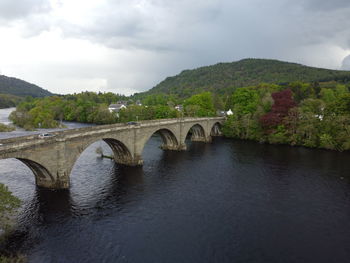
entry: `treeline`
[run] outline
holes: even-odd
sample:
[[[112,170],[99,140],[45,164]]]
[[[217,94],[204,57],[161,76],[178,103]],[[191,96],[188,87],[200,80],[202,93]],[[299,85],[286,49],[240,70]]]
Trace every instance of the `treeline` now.
[[[100,124],[113,124],[111,123],[192,116],[204,117],[217,115],[218,111],[232,109],[233,115],[229,116],[223,128],[224,135],[228,137],[253,140],[270,143],[297,145],[309,147],[331,149],[341,151],[350,149],[350,94],[347,86],[335,83],[329,83],[329,86],[320,86],[317,82],[311,83],[294,82],[281,85],[269,84],[261,84],[253,87],[237,88],[230,96],[214,94],[207,92],[194,95],[186,99],[182,99],[175,95],[160,94],[148,95],[141,101],[143,105],[137,105],[134,97],[125,97],[117,94],[85,92],[77,94],[62,96],[56,96],[39,99],[27,99],[18,105],[17,110],[11,114],[10,118],[15,124],[27,129],[59,127],[62,120]],[[117,112],[109,111],[108,105],[121,100],[128,101],[127,108]],[[179,110],[174,107],[177,105],[181,105]]]
[[[0,94],[0,109],[14,107],[20,102],[24,99],[23,98],[16,96],[8,94]]]
[[[223,128],[224,135],[232,138],[247,139],[276,144],[284,144],[297,145],[316,148],[322,148],[342,151],[350,149],[350,95],[348,87],[339,84],[334,87],[325,88],[321,88],[316,84],[311,84],[296,82],[285,86],[272,85],[268,84],[245,88],[239,88],[232,94],[229,104],[233,111],[233,115],[229,117]]]
[[[263,59],[244,59],[239,61],[228,63],[220,63],[213,65],[190,70],[186,70],[175,76],[167,78],[149,91],[138,94],[141,96],[160,93],[171,94],[175,94],[180,97],[185,98],[203,92],[208,91],[217,94],[231,94],[235,88],[259,85],[261,83],[279,84],[286,83],[290,83],[295,81],[308,82],[326,82],[333,81],[347,83],[350,81],[350,71],[345,71],[333,70],[310,67],[298,64],[275,60]]]
[[[179,100],[176,96],[160,94],[147,96],[142,102],[142,105],[137,105],[135,101],[131,99],[121,95],[110,93],[105,93],[83,92],[83,93],[61,96],[55,96],[38,99],[28,98],[17,106],[17,109],[9,116],[13,123],[28,130],[39,128],[53,128],[60,127],[62,121],[72,121],[85,123],[104,124],[155,119],[174,118],[188,116],[215,116],[215,96],[208,92],[195,95],[185,100]],[[115,103],[118,101],[126,101],[128,104],[126,109],[122,109],[118,112],[111,111],[107,108],[111,103]],[[182,103],[183,111],[180,111],[174,108],[178,103]]]
[[[74,121],[78,122],[103,124],[112,123],[115,121],[115,116],[109,112],[108,105],[113,102],[121,99],[125,99],[125,96],[112,93],[104,93],[84,92],[82,93],[69,95],[45,97],[46,98],[32,98],[28,97],[16,107],[16,111],[12,112],[9,119],[16,125],[24,128],[27,130],[32,130],[36,128],[53,128],[60,127],[62,121]]]

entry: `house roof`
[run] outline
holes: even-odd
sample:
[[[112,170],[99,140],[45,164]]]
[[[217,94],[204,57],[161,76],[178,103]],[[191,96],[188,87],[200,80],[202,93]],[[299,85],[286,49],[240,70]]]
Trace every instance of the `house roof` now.
[[[119,104],[111,104],[110,103],[109,108],[118,109],[119,109],[124,106],[125,107],[127,107],[123,104],[117,103]]]

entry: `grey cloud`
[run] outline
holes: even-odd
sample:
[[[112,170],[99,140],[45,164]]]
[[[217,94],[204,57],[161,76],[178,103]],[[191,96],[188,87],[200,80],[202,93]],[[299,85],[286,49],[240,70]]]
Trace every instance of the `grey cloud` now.
[[[300,0],[301,3],[306,9],[316,11],[314,10],[321,11],[331,11],[337,9],[345,8],[349,8],[350,6],[350,2],[347,0]]]
[[[68,36],[82,37],[97,42],[103,43],[110,47],[120,49],[139,49],[163,51],[169,50],[172,51],[184,49],[182,43],[195,36],[194,30],[201,30],[200,28],[218,18],[221,10],[221,5],[214,1],[207,0],[202,2],[199,6],[197,2],[185,1],[179,1],[175,2],[167,1],[108,1],[106,5],[102,5],[96,13],[96,18],[90,26],[82,25],[74,25],[64,22],[61,23],[64,33]],[[137,6],[138,2],[145,3],[143,7]]]
[[[0,3],[0,18],[4,20],[7,20],[22,19],[32,14],[47,12],[51,9],[51,8],[50,4],[48,0],[1,0]]]
[[[234,0],[180,0],[176,1],[164,0],[106,0],[93,10],[93,14],[83,23],[72,22],[53,17],[45,12],[48,7],[44,0],[26,0],[24,5],[39,3],[35,9],[21,7],[18,0],[8,0],[0,4],[0,18],[3,12],[1,6],[5,3],[17,3],[18,10],[8,10],[9,17],[27,17],[24,21],[24,32],[26,36],[32,36],[52,27],[61,29],[64,37],[82,39],[110,48],[112,53],[128,53],[122,58],[116,55],[109,58],[120,62],[110,64],[106,70],[102,62],[91,71],[85,68],[70,70],[75,74],[70,78],[77,78],[87,73],[97,79],[107,79],[108,89],[117,92],[132,90],[147,90],[167,76],[177,74],[182,70],[222,62],[226,62],[249,57],[272,58],[302,63],[314,66],[340,68],[344,54],[335,57],[334,49],[345,50],[350,49],[350,2],[343,0]],[[349,58],[343,61],[343,67],[349,66]],[[31,16],[35,11],[37,15]]]
[[[198,1],[143,1],[146,5],[141,8],[135,6],[139,1],[110,1],[96,12],[95,20],[88,26],[79,26],[67,24],[61,27],[68,36],[82,37],[115,49],[128,50],[132,49],[148,51],[153,54],[152,58],[144,59],[140,57],[140,64],[148,74],[144,74],[139,70],[131,79],[141,84],[133,84],[133,89],[145,90],[157,84],[164,76],[176,74],[183,69],[192,68],[215,63],[236,60],[247,57],[260,57],[281,59],[318,66],[338,67],[332,59],[332,55],[329,47],[338,46],[345,49],[349,46],[350,23],[348,19],[349,9],[336,7],[347,7],[345,1],[336,1],[328,13],[319,13],[320,7],[327,7],[327,1],[319,2],[318,12],[310,7],[318,5],[316,0],[293,1],[287,0],[274,1],[270,0],[223,1],[205,0],[199,6]],[[155,69],[158,77],[145,77],[153,74]],[[314,52],[319,52],[320,59],[316,58]],[[327,64],[327,55],[332,63]],[[135,61],[126,64],[134,65]],[[163,57],[162,53],[168,54]]]
[[[350,70],[350,55],[346,57],[345,57],[342,62],[342,66],[341,69],[346,70]]]

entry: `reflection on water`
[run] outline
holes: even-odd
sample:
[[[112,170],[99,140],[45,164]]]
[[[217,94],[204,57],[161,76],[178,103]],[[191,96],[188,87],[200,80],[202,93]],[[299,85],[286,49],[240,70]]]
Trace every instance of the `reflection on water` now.
[[[17,160],[0,160],[0,181],[9,185],[10,189],[24,201],[16,233],[7,244],[9,249],[18,250],[28,255],[29,262],[347,262],[350,255],[350,180],[349,153],[339,153],[327,151],[267,145],[216,138],[212,144],[192,143],[186,152],[163,151],[159,149],[160,137],[152,137],[143,152],[144,167],[131,167],[118,166],[112,160],[99,158],[94,150],[100,145],[107,155],[110,148],[103,142],[96,142],[83,152],[72,170],[70,190],[54,191],[36,188],[32,173]]]
[[[10,113],[16,109],[14,108],[7,108],[5,109],[0,109],[0,123],[2,123],[7,124],[7,125],[11,123],[11,122],[8,117],[9,117]]]

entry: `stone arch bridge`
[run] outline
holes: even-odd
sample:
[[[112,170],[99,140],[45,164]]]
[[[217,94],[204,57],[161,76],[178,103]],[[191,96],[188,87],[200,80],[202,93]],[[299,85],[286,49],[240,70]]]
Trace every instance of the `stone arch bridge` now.
[[[31,169],[35,176],[36,184],[41,187],[59,189],[69,188],[71,171],[76,161],[80,155],[88,146],[97,141],[102,140],[106,142],[113,150],[115,163],[125,165],[134,166],[143,164],[142,156],[143,148],[151,136],[156,133],[160,134],[163,141],[162,149],[167,150],[186,150],[185,138],[189,132],[193,141],[211,142],[211,136],[216,136],[220,135],[220,131],[219,127],[226,118],[220,117],[214,118],[191,118],[171,119],[144,121],[131,124],[121,124],[105,125],[67,130],[52,133],[54,136],[48,138],[42,139],[35,135],[0,140],[0,159],[15,158],[21,161]]]

